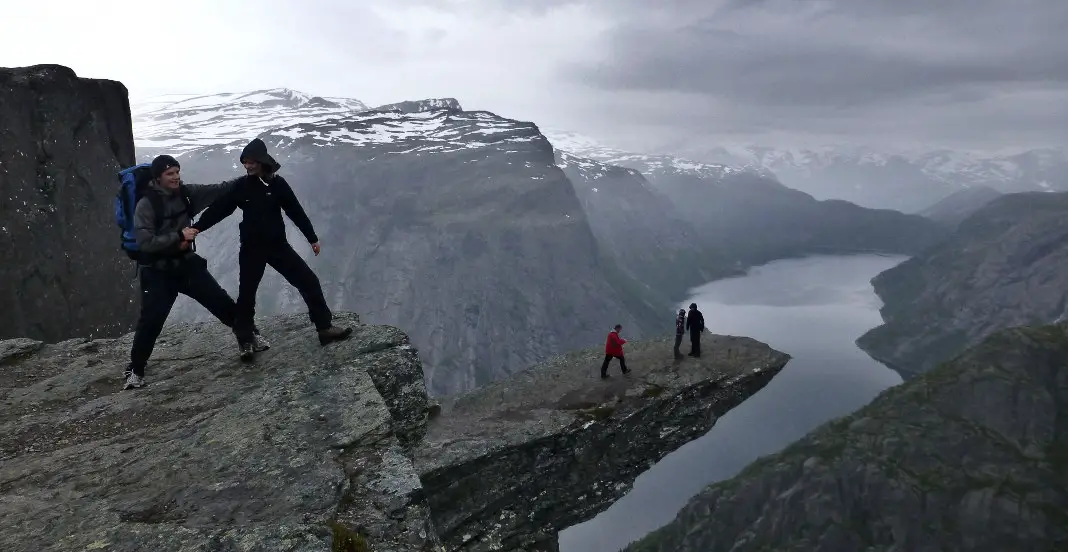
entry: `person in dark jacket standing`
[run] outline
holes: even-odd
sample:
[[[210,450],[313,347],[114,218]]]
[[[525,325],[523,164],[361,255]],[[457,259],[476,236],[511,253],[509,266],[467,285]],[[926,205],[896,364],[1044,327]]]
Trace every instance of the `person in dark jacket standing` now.
[[[674,347],[674,355],[677,359],[683,356],[680,350],[682,340],[686,330],[686,312],[684,309],[680,309],[676,318],[676,333]]]
[[[691,350],[687,356],[696,357],[701,357],[701,351],[700,343],[701,333],[705,327],[702,313],[698,309],[696,303],[691,303],[689,307],[689,314],[686,321],[686,329],[690,332]]]
[[[191,230],[192,218],[219,197],[234,189],[234,181],[213,185],[182,184],[180,176],[180,164],[170,155],[160,155],[151,162],[152,181],[145,196],[137,202],[134,212],[135,237],[139,247],[138,270],[141,292],[141,311],[135,328],[129,364],[125,372],[123,390],[144,386],[145,367],[168,316],[179,294],[186,294],[206,308],[224,324],[233,328],[236,312],[235,302],[207,270],[207,261],[194,252],[193,241],[196,232]],[[146,194],[156,194],[159,201],[155,202]],[[254,345],[259,338],[255,335],[251,338]],[[163,211],[156,213],[157,206]]]
[[[321,346],[351,336],[352,328],[340,328],[332,325],[332,314],[327,304],[318,277],[287,241],[283,211],[304,235],[316,256],[320,254],[320,244],[311,222],[287,181],[277,173],[281,165],[269,155],[265,143],[257,137],[242,150],[240,160],[248,174],[237,179],[234,188],[214,202],[193,227],[196,232],[204,232],[241,207],[244,217],[240,224],[239,285],[235,326],[245,359],[252,357],[254,340],[253,325],[257,289],[268,264],[298,290],[309,310],[309,316],[316,328]]]
[[[624,355],[623,346],[627,341],[619,335],[622,329],[621,325],[617,324],[611,332],[607,335],[605,350],[605,357],[601,367],[601,378],[608,378],[607,370],[612,359],[617,358],[620,364],[622,373],[626,375],[630,371],[626,366]]]

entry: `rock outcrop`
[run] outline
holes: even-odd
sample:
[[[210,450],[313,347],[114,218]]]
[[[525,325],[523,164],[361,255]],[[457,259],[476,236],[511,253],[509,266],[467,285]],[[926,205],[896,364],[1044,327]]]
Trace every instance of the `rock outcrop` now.
[[[134,147],[127,90],[120,82],[80,78],[70,69],[54,64],[10,69],[0,68],[0,260],[0,338],[23,337],[54,341],[76,336],[114,336],[128,330],[136,318],[137,307],[130,261],[121,253],[112,204],[117,186],[116,172],[134,162]]]
[[[416,462],[439,532],[449,550],[487,551],[492,550],[556,551],[557,532],[593,517],[631,489],[634,478],[672,450],[706,433],[722,415],[765,386],[785,365],[790,357],[749,338],[714,336],[704,338],[704,357],[672,362],[673,338],[627,343],[627,360],[631,373],[622,377],[614,366],[609,381],[601,384],[598,373],[604,350],[583,351],[559,356],[541,365],[442,403],[442,416],[431,424],[423,444],[416,450]]]
[[[963,221],[953,235],[943,243],[880,274],[872,280],[875,291],[884,303],[881,312],[884,323],[861,336],[856,343],[872,356],[908,378],[951,358],[995,331],[1009,327],[1047,324],[1068,318],[1068,193],[1031,192],[1005,195],[993,201]]]
[[[666,339],[627,344],[632,374],[604,381],[594,376],[600,356],[596,350],[565,355],[480,390],[435,404],[427,397],[418,355],[405,334],[393,327],[359,324],[355,314],[337,313],[338,322],[356,326],[353,338],[321,349],[303,313],[261,319],[259,326],[274,346],[248,365],[237,361],[232,334],[218,323],[167,326],[147,371],[146,388],[118,392],[131,338],[76,340],[47,345],[28,339],[0,341],[0,519],[0,551],[102,550],[170,552],[240,550],[251,552],[554,550],[557,530],[597,514],[630,487],[635,476],[656,460],[707,430],[722,414],[764,386],[790,358],[748,338],[711,336],[703,359],[674,363]]]
[[[828,423],[777,454],[757,460],[732,479],[712,485],[688,502],[674,521],[625,549],[629,552],[781,551],[832,552],[859,550],[878,552],[955,550],[963,552],[1048,551],[1068,549],[1068,370],[1068,326],[1063,325],[1003,330],[939,368],[886,391],[857,413]]]

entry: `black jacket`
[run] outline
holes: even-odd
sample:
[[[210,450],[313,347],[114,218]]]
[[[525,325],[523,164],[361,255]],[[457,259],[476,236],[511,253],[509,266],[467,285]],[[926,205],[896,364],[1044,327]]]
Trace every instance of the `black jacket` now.
[[[207,230],[233,213],[239,206],[243,212],[243,219],[240,225],[241,242],[251,244],[266,244],[286,242],[285,224],[282,215],[283,210],[310,243],[317,243],[318,239],[311,222],[287,181],[273,172],[281,166],[267,154],[266,147],[260,139],[254,139],[242,153],[242,158],[248,157],[272,168],[272,175],[264,178],[248,175],[236,179],[233,189],[215,201],[192,227],[200,231]]]
[[[700,332],[704,330],[704,322],[703,315],[698,309],[690,309],[686,322],[686,328],[692,332]]]

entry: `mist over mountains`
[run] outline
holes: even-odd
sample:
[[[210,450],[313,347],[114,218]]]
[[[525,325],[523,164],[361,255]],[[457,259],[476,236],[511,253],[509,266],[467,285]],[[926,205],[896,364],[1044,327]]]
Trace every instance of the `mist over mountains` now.
[[[865,207],[894,209],[912,213],[917,212],[961,189],[988,187],[1003,193],[1068,190],[1068,148],[1051,148],[1030,150],[1010,155],[983,155],[945,150],[902,152],[884,152],[862,147],[836,147],[790,150],[752,146],[740,149],[712,148],[685,152],[696,159],[739,166],[752,166],[773,172],[785,185],[808,193],[819,199],[843,199]]]

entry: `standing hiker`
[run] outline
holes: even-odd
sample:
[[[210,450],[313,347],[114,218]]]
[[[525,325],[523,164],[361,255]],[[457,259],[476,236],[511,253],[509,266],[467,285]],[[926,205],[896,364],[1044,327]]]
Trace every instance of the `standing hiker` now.
[[[123,390],[144,386],[145,367],[172,307],[179,294],[187,295],[202,305],[224,324],[233,328],[236,310],[235,302],[207,270],[207,261],[194,252],[193,239],[196,233],[189,228],[195,215],[233,187],[233,181],[215,185],[187,185],[181,182],[179,163],[170,155],[160,155],[151,162],[151,181],[135,206],[132,219],[135,239],[139,250],[137,258],[141,295],[141,308],[134,334],[129,365],[125,372]]]
[[[287,181],[277,173],[281,165],[269,155],[265,143],[257,137],[243,149],[239,158],[247,174],[237,179],[234,188],[216,201],[193,227],[196,232],[204,232],[241,207],[244,217],[240,224],[239,287],[235,325],[244,358],[251,358],[253,351],[253,323],[257,290],[268,264],[298,290],[308,308],[309,317],[317,329],[321,346],[351,336],[352,328],[340,328],[332,325],[332,314],[327,304],[318,277],[287,241],[283,211],[304,235],[316,256],[320,253],[320,245],[311,222]]]
[[[617,358],[620,364],[622,373],[626,375],[630,371],[626,366],[624,355],[623,346],[627,341],[619,335],[622,326],[617,324],[611,332],[607,335],[605,350],[605,356],[601,368],[601,378],[608,378],[607,370],[612,359]]]
[[[691,303],[689,307],[689,314],[686,321],[686,329],[690,332],[691,350],[688,355],[692,357],[701,357],[700,341],[701,333],[704,329],[704,321],[702,313],[697,308],[697,303]]]
[[[679,309],[676,319],[676,333],[674,345],[674,354],[675,358],[679,358],[683,356],[681,353],[680,348],[684,334],[686,330],[686,311],[683,309]]]

